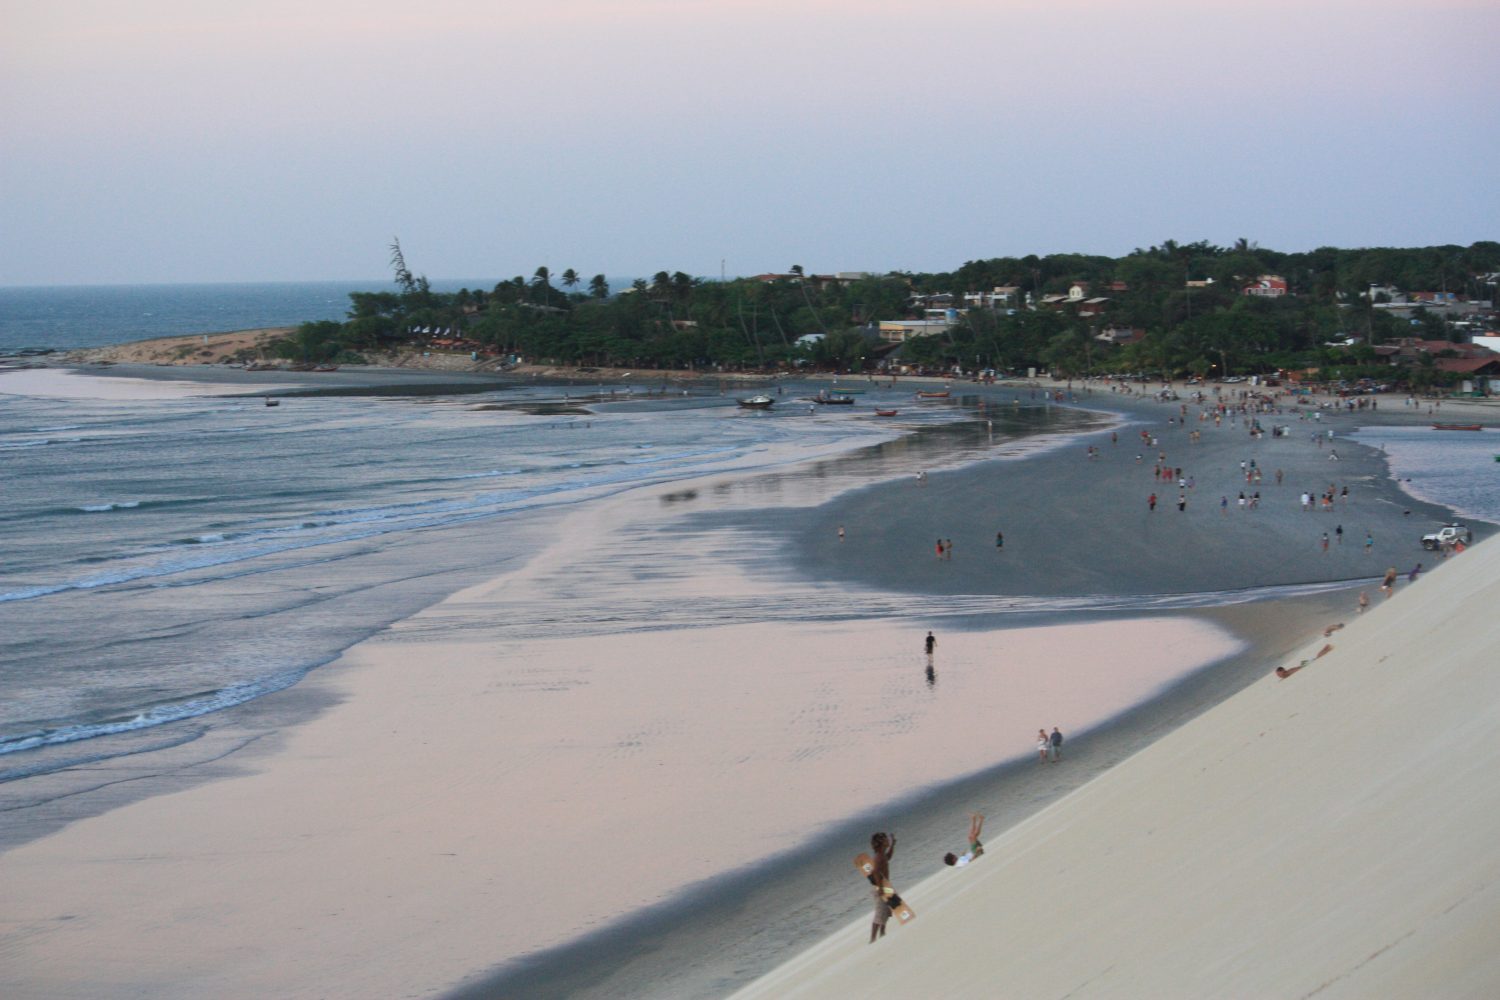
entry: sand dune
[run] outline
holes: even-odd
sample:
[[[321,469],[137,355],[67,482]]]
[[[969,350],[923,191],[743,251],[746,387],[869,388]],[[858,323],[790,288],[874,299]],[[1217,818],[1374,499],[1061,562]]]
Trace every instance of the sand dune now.
[[[1500,671],[1495,670],[1500,594],[1500,549],[1486,544],[1448,562],[1328,639],[1334,650],[1286,680],[1271,675],[989,843],[987,856],[967,869],[946,870],[916,885],[900,885],[901,856],[893,867],[898,887],[919,912],[918,920],[867,947],[865,923],[850,925],[735,996],[740,1000],[761,997],[1475,997],[1500,995],[1500,954],[1493,946],[1500,919],[1500,852],[1494,841],[1500,794],[1493,776],[1500,767]],[[953,817],[954,843],[960,845],[966,819]]]

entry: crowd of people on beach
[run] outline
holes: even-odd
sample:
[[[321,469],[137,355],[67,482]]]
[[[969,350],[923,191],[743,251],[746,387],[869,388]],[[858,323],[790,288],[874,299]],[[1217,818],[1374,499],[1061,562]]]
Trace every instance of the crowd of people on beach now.
[[[1362,398],[1323,404],[1292,400],[1279,393],[1240,391],[1232,396],[1215,389],[1212,396],[1199,389],[1189,395],[1198,408],[1196,418],[1171,386],[1163,386],[1156,399],[1173,404],[1166,431],[1141,429],[1134,464],[1143,467],[1147,454],[1155,453],[1150,473],[1155,487],[1146,498],[1147,513],[1154,513],[1163,494],[1174,495],[1177,512],[1185,513],[1199,482],[1189,462],[1170,461],[1162,438],[1174,438],[1193,455],[1207,428],[1234,428],[1256,443],[1268,432],[1261,419],[1265,417],[1272,437],[1289,438],[1290,426],[1273,418],[1294,416],[1298,422],[1323,424],[1325,413],[1350,412],[1378,405]],[[885,831],[870,838],[874,869],[869,874],[875,905],[869,941],[881,938],[893,913],[902,912],[902,922],[911,917],[910,906],[891,888],[890,869],[897,839]],[[1228,516],[1231,504],[1242,513],[1260,509],[1265,488],[1283,486],[1288,474],[1281,468],[1267,471],[1253,455],[1238,462],[1243,488],[1222,493],[1217,502],[1221,516]],[[1329,482],[1321,488],[1300,490],[1297,501],[1302,512],[1352,515],[1357,507],[1351,498],[1350,483]],[[976,811],[971,815],[967,851],[945,853],[943,863],[950,867],[964,868],[985,853],[980,838],[984,816]],[[1060,763],[1065,736],[1056,725],[1049,732],[1044,726],[1036,731],[1035,748],[1039,765]],[[1307,442],[1326,454],[1328,463],[1339,461],[1332,428],[1322,426],[1307,435]],[[1346,530],[1342,519],[1316,535],[1316,542],[1323,555],[1342,547]],[[928,686],[935,684],[936,635],[929,630],[923,640]],[[1392,566],[1382,576],[1379,590],[1387,598],[1393,595],[1400,572]],[[935,542],[936,559],[952,560],[953,539],[942,537]],[[1291,668],[1277,668],[1277,675],[1286,678],[1333,648],[1327,644],[1316,655]],[[1086,462],[1099,462],[1109,450],[1088,443],[1084,455]],[[1374,531],[1362,528],[1364,556],[1374,555]],[[1071,388],[1068,392],[1054,391],[1045,394],[1049,403],[1075,400]],[[1357,611],[1362,614],[1371,604],[1367,589],[1358,593]],[[1424,569],[1419,561],[1405,574],[1407,583],[1415,582]],[[1147,395],[1123,384],[1110,386],[1110,391]],[[1004,532],[995,533],[996,552],[1004,550]],[[1110,445],[1119,445],[1119,432],[1110,430]],[[926,485],[926,473],[920,473],[917,485]]]

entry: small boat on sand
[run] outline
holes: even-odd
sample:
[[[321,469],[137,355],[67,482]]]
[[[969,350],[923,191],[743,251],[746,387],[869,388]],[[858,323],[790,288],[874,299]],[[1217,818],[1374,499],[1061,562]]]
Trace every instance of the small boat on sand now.
[[[1466,431],[1478,431],[1482,430],[1482,424],[1433,423],[1433,430]]]
[[[755,409],[770,409],[774,404],[775,400],[771,397],[767,395],[761,394],[737,400],[739,406],[744,408]]]
[[[944,391],[936,392],[928,391],[917,391],[916,396],[920,399],[945,399],[950,397],[950,391]]]
[[[877,409],[874,411],[876,416],[885,417],[892,417],[897,415],[899,411],[896,409]]]

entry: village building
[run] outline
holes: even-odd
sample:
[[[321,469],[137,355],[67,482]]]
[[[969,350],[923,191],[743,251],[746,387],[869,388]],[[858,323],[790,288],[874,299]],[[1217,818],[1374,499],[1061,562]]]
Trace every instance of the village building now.
[[[1274,298],[1289,295],[1289,287],[1285,278],[1277,275],[1262,275],[1253,282],[1243,287],[1242,295]]]

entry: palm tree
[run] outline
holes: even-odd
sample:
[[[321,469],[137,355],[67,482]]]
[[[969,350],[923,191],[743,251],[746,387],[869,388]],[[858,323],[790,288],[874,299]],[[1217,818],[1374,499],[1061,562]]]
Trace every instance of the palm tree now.
[[[581,280],[577,272],[573,268],[568,268],[563,273],[561,277],[561,282],[564,287],[571,289],[577,286]]]
[[[545,265],[536,269],[531,283],[534,289],[541,289],[544,305],[550,305],[550,270]]]
[[[608,298],[610,291],[608,283],[603,274],[597,274],[589,281],[589,294],[595,298],[602,299]]]

